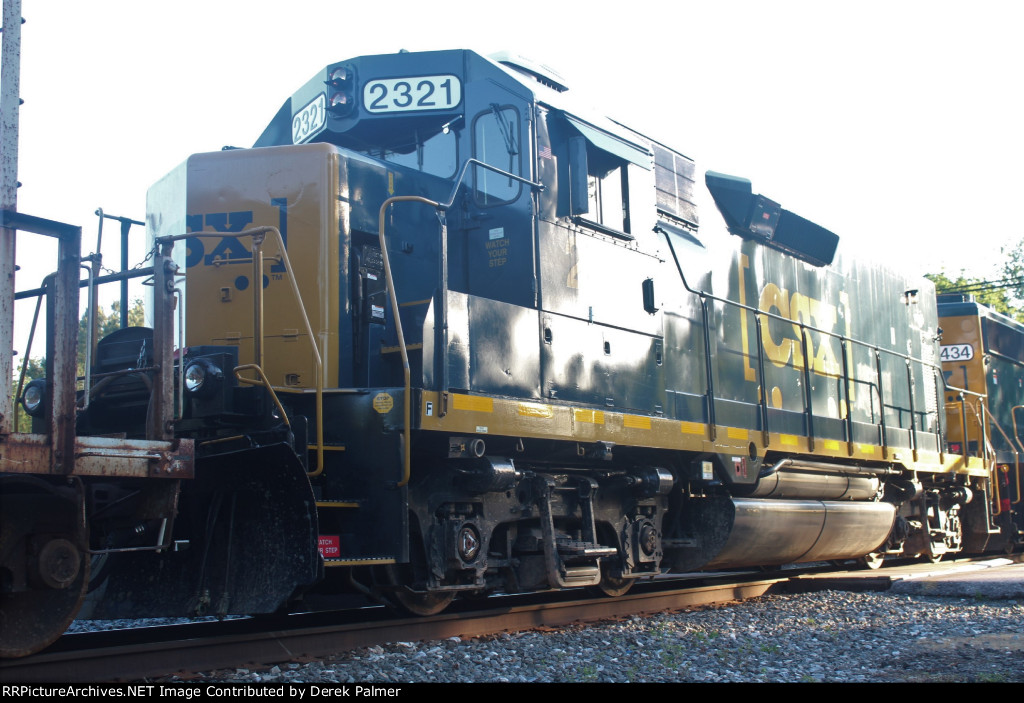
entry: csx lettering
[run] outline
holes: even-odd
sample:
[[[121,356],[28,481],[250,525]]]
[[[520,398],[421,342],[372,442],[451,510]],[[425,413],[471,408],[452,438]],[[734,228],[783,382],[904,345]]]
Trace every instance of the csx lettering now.
[[[219,240],[210,253],[206,253],[206,247],[212,245],[212,240],[196,239],[189,239],[186,261],[186,266],[190,268],[199,264],[211,265],[217,260],[224,260],[236,258],[245,259],[252,255],[240,238],[226,237]],[[253,222],[253,211],[240,211],[227,213],[209,213],[205,215],[190,215],[185,219],[190,232],[201,232],[208,227],[217,232],[230,233],[241,232]]]
[[[190,239],[187,244],[186,267],[190,268],[199,265],[213,265],[217,262],[238,259],[246,260],[252,258],[247,239],[235,237],[223,237],[217,243],[212,239]],[[227,234],[239,233],[254,224],[254,211],[241,211],[186,215],[186,225],[190,233],[199,233],[208,229]],[[278,210],[278,228],[286,247],[288,240],[287,215],[288,203],[286,198],[270,198],[270,205]],[[272,264],[269,271],[272,274],[282,274],[287,270],[281,261]],[[280,279],[280,275],[275,275],[274,280]],[[209,247],[213,248],[207,253]]]
[[[835,306],[797,292],[791,293],[769,282],[760,294],[759,308],[791,320],[794,324],[786,325],[761,313],[763,331],[763,344],[766,355],[776,366],[782,367],[790,363],[799,368],[804,368],[804,357],[801,336],[801,324],[818,328],[824,332],[807,331],[807,353],[810,358],[810,370],[823,375],[837,375],[842,370],[833,347],[834,341],[827,333],[831,332],[837,320],[837,310]]]

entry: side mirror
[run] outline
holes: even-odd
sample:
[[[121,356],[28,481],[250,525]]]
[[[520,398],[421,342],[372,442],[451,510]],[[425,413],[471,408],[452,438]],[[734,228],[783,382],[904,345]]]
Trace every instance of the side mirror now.
[[[654,283],[653,279],[647,278],[642,283],[643,304],[644,310],[650,314],[655,314],[658,310],[655,300]]]

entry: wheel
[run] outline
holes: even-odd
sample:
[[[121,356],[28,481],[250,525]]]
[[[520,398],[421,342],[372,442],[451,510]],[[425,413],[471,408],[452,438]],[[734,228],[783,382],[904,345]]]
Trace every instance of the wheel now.
[[[408,591],[400,590],[395,592],[396,599],[404,610],[413,615],[422,617],[434,615],[443,611],[450,605],[454,598],[454,592],[438,592],[416,593]]]
[[[42,650],[60,637],[74,619],[85,597],[89,581],[89,561],[69,536],[48,535],[45,540],[39,539],[35,548],[33,560],[27,567],[33,572],[30,581],[24,588],[0,594],[0,657],[9,658],[26,656]],[[5,558],[18,548],[25,548],[26,534],[20,534],[17,525],[26,523],[17,521],[18,510],[5,500],[4,522],[0,528],[0,551]]]
[[[392,594],[399,607],[409,614],[422,617],[434,615],[443,611],[450,605],[454,598],[454,591],[430,591],[422,592],[410,590],[410,585],[414,581],[402,577],[409,574],[413,570],[404,565],[390,565],[385,568],[385,572],[391,585],[396,587]]]
[[[601,580],[597,585],[589,587],[588,590],[595,595],[601,597],[618,597],[626,594],[633,586],[635,579],[624,579],[611,576],[603,571]]]
[[[945,552],[935,552],[930,548],[928,553],[924,555],[928,562],[935,564],[941,562]]]
[[[884,554],[877,552],[873,552],[858,559],[857,562],[861,567],[873,570],[877,570],[883,565],[884,559]]]
[[[454,591],[431,591],[426,588],[428,568],[422,540],[418,532],[413,532],[410,541],[410,562],[405,564],[391,564],[384,567],[384,574],[395,603],[402,611],[417,616],[431,616],[443,611],[453,600],[455,595]]]

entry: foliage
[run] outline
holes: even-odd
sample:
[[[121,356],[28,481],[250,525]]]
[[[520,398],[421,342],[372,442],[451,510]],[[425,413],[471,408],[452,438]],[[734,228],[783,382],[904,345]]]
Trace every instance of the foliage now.
[[[111,304],[109,314],[101,306],[97,308],[97,324],[98,332],[96,337],[97,341],[120,328],[120,301],[115,301]],[[78,375],[84,375],[86,341],[88,337],[88,311],[80,317],[78,335]],[[139,298],[132,302],[128,312],[128,326],[142,326],[144,322],[144,312],[143,303]]]
[[[1001,247],[1001,254],[1006,257],[1002,269],[1004,278],[1017,280],[1016,284],[1008,288],[1010,296],[1018,309],[1024,306],[1024,237],[1013,247]]]
[[[937,293],[972,293],[977,301],[1024,324],[1024,237],[1014,247],[1001,247],[1000,254],[1004,258],[993,280],[969,277],[962,271],[954,280],[945,273],[926,274],[927,278],[936,284]]]
[[[962,272],[955,280],[950,278],[945,273],[931,274],[926,274],[926,278],[935,283],[937,293],[955,293],[968,292],[974,295],[976,301],[1019,321],[1024,323],[1024,310],[1012,306],[1006,288],[982,290],[976,290],[985,284],[985,280],[968,277]]]
[[[16,395],[22,364],[27,364],[24,383],[26,385],[32,380],[45,377],[45,357],[31,357],[21,363],[15,371],[11,389],[12,398],[17,402]],[[97,308],[98,340],[120,328],[120,301],[115,301],[111,305],[108,313],[101,307]],[[88,311],[80,317],[78,336],[78,360],[77,365],[79,377],[84,375],[86,342],[88,338]],[[144,322],[144,310],[142,300],[136,299],[128,310],[128,326],[142,326]],[[17,428],[11,428],[18,432],[30,432],[31,418],[19,407]]]
[[[15,370],[13,381],[11,387],[12,404],[17,402],[18,381],[20,377],[22,364],[26,366],[24,383],[26,387],[30,381],[45,377],[45,357],[34,357],[22,360]],[[31,419],[19,405],[15,414],[17,418],[17,425],[11,428],[14,432],[31,432]]]

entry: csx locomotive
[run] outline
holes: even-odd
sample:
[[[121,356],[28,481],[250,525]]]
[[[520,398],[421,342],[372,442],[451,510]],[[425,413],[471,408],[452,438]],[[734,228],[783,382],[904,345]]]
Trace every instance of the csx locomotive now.
[[[146,221],[156,263],[154,330],[128,327],[98,343],[93,373],[115,379],[79,394],[78,435],[168,442],[164,471],[83,475],[64,497],[64,529],[18,527],[4,556],[6,603],[61,588],[72,593],[49,629],[59,632],[77,609],[90,618],[273,612],[314,589],[355,591],[419,614],[437,613],[459,595],[589,586],[613,595],[660,573],[856,558],[875,565],[886,555],[941,557],[971,544],[1011,548],[1021,535],[1018,454],[998,483],[984,390],[942,369],[937,303],[930,283],[837,254],[838,236],[754,192],[748,180],[711,172],[699,177],[690,157],[622,125],[579,108],[558,74],[513,55],[491,57],[460,50],[361,57],[327,66],[286,101],[252,148],[194,155],[149,190]],[[64,574],[38,555],[50,532],[64,532],[60,546],[77,566]],[[1010,326],[1010,362],[1017,387],[999,401],[1020,404],[1021,328]],[[55,478],[39,475],[40,488],[11,483],[6,495],[59,492]],[[47,385],[34,394],[39,431],[46,431]],[[978,359],[995,352],[966,340]],[[170,359],[175,326],[185,341]],[[166,310],[177,293],[180,321]]]

